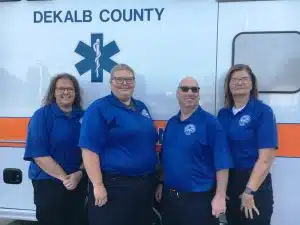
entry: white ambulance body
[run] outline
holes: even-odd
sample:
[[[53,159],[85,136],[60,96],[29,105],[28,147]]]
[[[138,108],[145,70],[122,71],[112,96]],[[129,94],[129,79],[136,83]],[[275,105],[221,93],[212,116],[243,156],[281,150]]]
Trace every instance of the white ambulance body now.
[[[85,108],[94,100],[109,93],[109,72],[114,63],[127,63],[135,69],[137,82],[135,96],[147,104],[160,131],[166,121],[177,112],[176,90],[179,80],[185,76],[193,76],[199,81],[201,89],[201,98],[200,103],[204,109],[216,115],[218,111],[223,105],[223,83],[226,72],[233,63],[245,63],[252,67],[259,80],[260,98],[272,107],[276,115],[279,132],[279,148],[278,155],[272,169],[275,201],[272,225],[299,225],[300,149],[300,100],[299,96],[300,80],[300,1],[226,1],[204,0],[154,0],[150,1],[132,0],[73,0],[27,1],[16,1],[0,2],[0,217],[27,220],[35,220],[35,209],[31,182],[28,178],[28,163],[23,160],[26,127],[30,116],[38,108],[49,84],[51,77],[60,72],[67,72],[76,76],[82,88]]]

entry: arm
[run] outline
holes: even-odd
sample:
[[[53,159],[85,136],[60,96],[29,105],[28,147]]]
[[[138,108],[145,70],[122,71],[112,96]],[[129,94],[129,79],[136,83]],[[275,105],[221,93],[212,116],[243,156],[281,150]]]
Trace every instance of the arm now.
[[[265,179],[268,174],[273,161],[275,157],[275,153],[274,149],[261,149],[259,154],[259,158],[256,163],[253,169],[247,185],[244,192],[243,193],[240,197],[241,197],[241,207],[243,210],[247,219],[249,216],[252,220],[254,216],[253,211],[254,210],[258,216],[260,214],[255,204],[254,195],[251,193],[257,191]]]
[[[257,130],[257,140],[259,151],[259,157],[255,164],[248,182],[247,187],[253,191],[257,191],[265,179],[269,172],[276,155],[277,143],[277,133],[276,120],[272,110],[268,106],[264,110],[262,115],[259,121],[259,126]]]
[[[216,176],[217,187],[216,188],[216,195],[217,195],[223,198],[226,198],[226,194],[228,179],[228,169],[223,169],[219,171],[217,171]]]
[[[103,183],[100,160],[101,154],[105,149],[106,141],[108,139],[107,135],[108,131],[107,122],[103,116],[100,109],[99,102],[94,102],[87,110],[83,118],[79,142],[82,152],[83,163],[85,167],[87,174],[93,185],[93,192],[95,200],[95,205],[99,206],[103,206],[107,201],[107,194],[106,189]]]
[[[226,196],[227,187],[229,174],[229,168],[232,168],[233,164],[233,163],[229,149],[225,133],[220,124],[217,122],[215,127],[214,129],[213,142],[212,147],[213,145],[214,160],[214,164],[216,172],[216,180],[217,184],[216,191],[216,195],[219,195],[225,198]]]
[[[259,157],[255,164],[251,174],[244,192],[241,196],[241,209],[243,209],[245,213],[246,218],[250,217],[252,220],[253,216],[253,209],[258,216],[260,211],[256,208],[254,197],[252,192],[257,191],[269,173],[270,169],[275,157],[277,146],[277,133],[276,122],[275,117],[271,108],[266,106],[257,122],[259,125],[256,131],[257,146],[259,150]]]
[[[86,148],[82,148],[83,163],[86,170],[87,174],[91,181],[94,187],[103,185],[102,174],[100,168],[100,160],[99,156],[95,153]]]
[[[265,179],[269,172],[272,164],[275,158],[276,152],[274,149],[261,149],[259,153],[259,158],[256,163],[252,171],[250,178],[248,182],[247,187],[254,191],[257,191]]]
[[[216,192],[214,197],[212,201],[212,214],[217,217],[226,212],[226,196],[228,180],[229,168],[231,168],[233,164],[231,156],[228,148],[226,136],[220,124],[217,122],[214,127],[210,132],[212,135],[212,146],[214,158],[214,164],[216,172]]]
[[[38,157],[34,158],[34,160],[38,166],[48,174],[51,176],[63,181],[66,179],[67,179],[67,175],[60,165],[51,157],[49,156],[46,156],[42,157]]]
[[[50,145],[49,134],[47,128],[47,120],[53,119],[46,114],[45,108],[40,108],[42,109],[37,110],[31,118],[28,126],[28,130],[25,150],[24,159],[28,161],[33,161],[45,172],[51,176],[63,181],[66,179],[67,175],[60,165],[52,158],[49,152]]]

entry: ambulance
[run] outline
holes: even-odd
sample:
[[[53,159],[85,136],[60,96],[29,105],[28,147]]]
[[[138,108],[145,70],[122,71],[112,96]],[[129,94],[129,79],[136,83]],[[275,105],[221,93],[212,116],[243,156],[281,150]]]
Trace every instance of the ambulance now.
[[[259,1],[235,0],[153,0],[149,1],[135,0],[39,0],[0,0],[0,217],[23,220],[36,220],[32,185],[28,177],[28,163],[23,160],[27,126],[30,117],[36,109],[40,107],[51,77],[60,72],[67,72],[76,76],[82,89],[85,108],[94,100],[110,93],[109,78],[111,68],[118,63],[126,63],[136,70],[136,83],[135,97],[144,101],[150,109],[159,133],[162,138],[165,122],[178,111],[176,92],[179,80],[188,75],[196,78],[200,85],[200,105],[215,116],[224,103],[224,76],[231,65],[238,63],[250,64],[258,79],[260,93],[259,98],[273,108],[277,119],[279,136],[279,147],[277,157],[272,168],[275,204],[272,225],[299,225],[300,181],[300,42],[300,0]]]

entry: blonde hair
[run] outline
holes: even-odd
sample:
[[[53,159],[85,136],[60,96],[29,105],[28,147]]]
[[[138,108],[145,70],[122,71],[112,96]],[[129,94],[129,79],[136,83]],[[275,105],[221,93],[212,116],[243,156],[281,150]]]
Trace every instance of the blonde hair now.
[[[134,71],[129,65],[125,64],[118,64],[112,68],[111,72],[110,81],[112,81],[115,72],[121,70],[126,70],[130,72],[130,74],[131,72],[133,76],[135,79],[135,73]]]

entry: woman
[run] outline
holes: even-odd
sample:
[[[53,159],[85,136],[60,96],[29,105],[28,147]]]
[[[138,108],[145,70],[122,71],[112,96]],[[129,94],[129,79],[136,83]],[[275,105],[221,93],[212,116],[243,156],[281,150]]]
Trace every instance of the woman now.
[[[83,120],[79,144],[82,149],[83,157],[83,161],[90,181],[89,190],[89,199],[88,208],[90,225],[146,225],[151,224],[152,205],[154,197],[154,176],[157,159],[155,148],[156,147],[157,133],[148,110],[146,106],[142,102],[132,98],[135,86],[135,75],[132,68],[125,64],[121,64],[116,66],[112,69],[110,82],[112,94],[99,99],[92,103],[87,110]]]
[[[80,132],[80,120],[83,115],[83,111],[81,107],[81,96],[78,81],[71,75],[64,73],[56,76],[52,79],[42,107],[35,112],[31,119],[29,124],[24,159],[30,161],[29,176],[32,180],[34,191],[34,202],[36,206],[36,217],[40,225],[82,225],[84,222],[84,205],[87,187],[87,180],[83,179],[82,163],[81,152],[78,143]]]
[[[220,110],[218,117],[226,132],[229,140],[229,145],[232,155],[234,163],[234,168],[230,172],[230,176],[228,186],[228,211],[227,215],[229,225],[270,225],[271,218],[273,211],[273,196],[270,169],[275,157],[277,146],[277,133],[275,117],[272,110],[269,106],[258,100],[257,79],[249,66],[240,64],[232,67],[228,72],[225,83],[225,103],[226,107]]]

